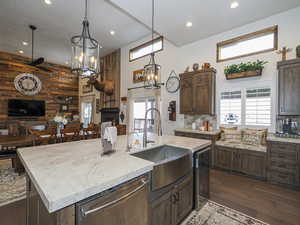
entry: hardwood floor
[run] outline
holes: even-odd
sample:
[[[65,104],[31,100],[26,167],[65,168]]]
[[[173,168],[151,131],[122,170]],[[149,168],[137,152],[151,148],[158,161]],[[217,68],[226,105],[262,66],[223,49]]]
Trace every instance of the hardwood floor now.
[[[289,189],[273,185],[260,181],[238,175],[231,174],[221,171],[215,170],[211,170],[211,182],[210,186],[211,190],[211,200],[234,209],[242,212],[250,216],[263,221],[272,225],[300,225],[300,191],[296,191]],[[25,205],[25,199],[2,207],[0,207],[0,225],[25,225],[25,214],[26,210]]]
[[[265,182],[217,170],[211,170],[211,177],[210,185],[211,193],[211,200],[234,209],[242,212],[250,216],[263,221],[272,225],[300,225],[300,191],[297,191],[269,184]]]

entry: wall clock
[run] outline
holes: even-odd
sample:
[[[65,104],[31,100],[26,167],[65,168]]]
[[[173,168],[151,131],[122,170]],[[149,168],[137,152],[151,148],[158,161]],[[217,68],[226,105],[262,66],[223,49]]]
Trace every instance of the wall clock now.
[[[166,83],[166,88],[169,93],[174,93],[178,91],[180,87],[180,81],[174,70],[170,73],[170,74],[168,79]]]
[[[16,76],[16,77],[14,81],[15,88],[21,93],[24,95],[30,96],[35,95],[39,93],[42,87],[42,84],[39,78],[36,76],[32,74],[28,73],[23,73]]]

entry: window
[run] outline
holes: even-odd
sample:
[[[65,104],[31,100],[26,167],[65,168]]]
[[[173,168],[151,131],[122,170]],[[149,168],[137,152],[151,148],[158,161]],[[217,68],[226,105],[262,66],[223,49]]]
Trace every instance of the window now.
[[[233,92],[225,92],[221,93],[221,97],[220,110],[221,108],[220,115],[220,123],[226,125],[241,125],[241,112],[242,106],[241,91],[235,91]]]
[[[271,127],[271,106],[272,102],[271,95],[271,88],[250,88],[252,89],[241,90],[230,92],[222,92],[220,102],[220,125],[233,125],[246,126],[267,127]]]
[[[269,88],[261,88],[259,89],[250,89],[246,91],[246,125],[263,126],[270,126],[271,124],[271,89]]]
[[[141,45],[130,50],[129,55],[129,60],[130,62],[143,57],[149,55],[153,52],[158,52],[162,50],[163,50],[163,37],[160,37],[153,40],[153,49],[152,46],[152,41],[150,41]]]
[[[235,59],[256,54],[277,50],[278,46],[278,26],[274,26],[269,28],[258,31],[225,41],[217,44],[217,62],[220,62],[232,59]]]
[[[150,109],[151,108],[155,108],[155,99],[153,98],[147,98],[149,99],[138,100],[134,101],[133,106],[133,130],[136,132],[142,132],[144,128],[145,120],[145,116],[146,110]],[[149,133],[154,131],[154,125],[155,115],[152,111],[151,116],[149,113],[148,117],[148,121],[147,125]]]

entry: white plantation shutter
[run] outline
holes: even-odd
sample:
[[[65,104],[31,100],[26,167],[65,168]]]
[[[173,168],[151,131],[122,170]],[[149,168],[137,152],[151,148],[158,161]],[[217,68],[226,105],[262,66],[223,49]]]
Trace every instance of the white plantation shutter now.
[[[240,125],[241,123],[241,114],[242,104],[241,91],[234,91],[232,92],[223,92],[221,93],[220,112],[220,124],[229,125]]]
[[[270,126],[271,124],[271,89],[269,88],[258,88],[254,89],[248,89],[246,92],[246,112],[245,110],[246,118],[246,125],[263,126]]]

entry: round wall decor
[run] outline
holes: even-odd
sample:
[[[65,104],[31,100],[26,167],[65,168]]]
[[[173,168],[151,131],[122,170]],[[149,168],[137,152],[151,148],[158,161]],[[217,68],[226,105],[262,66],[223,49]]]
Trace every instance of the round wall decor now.
[[[14,81],[15,88],[22,94],[30,96],[35,95],[39,93],[42,87],[42,84],[39,78],[36,76],[32,74],[28,73],[24,73],[17,75]]]
[[[166,83],[166,88],[169,93],[174,93],[178,91],[180,87],[180,80],[177,76],[174,70],[170,73],[170,74],[168,79]]]

